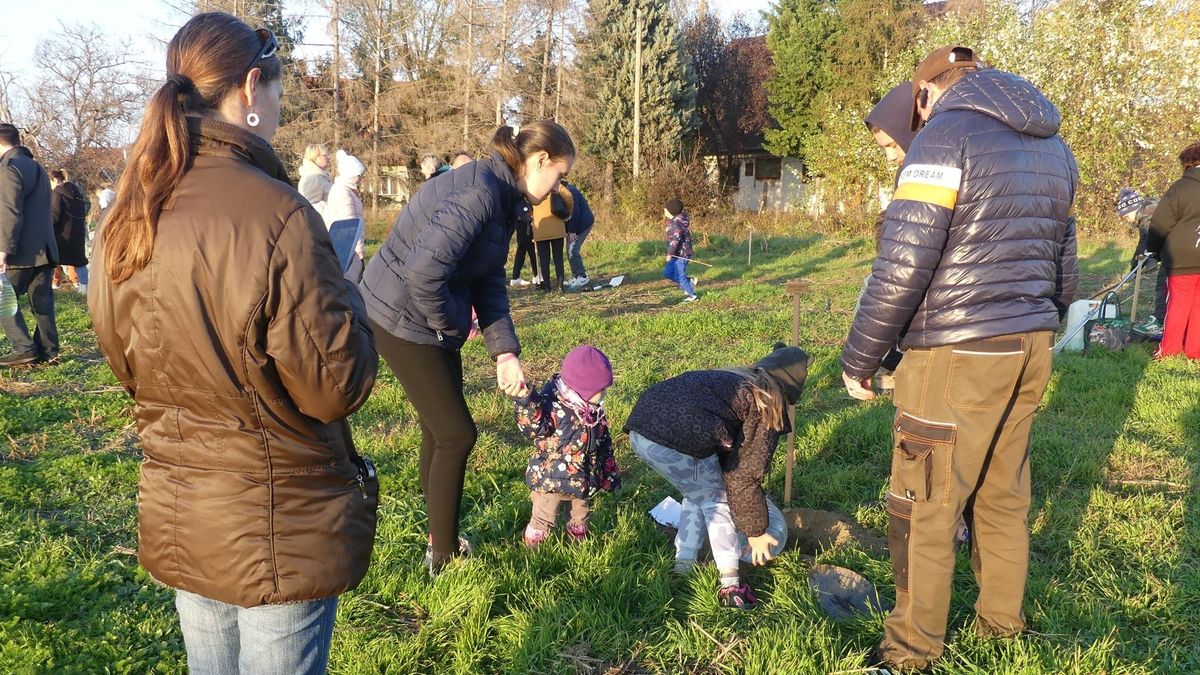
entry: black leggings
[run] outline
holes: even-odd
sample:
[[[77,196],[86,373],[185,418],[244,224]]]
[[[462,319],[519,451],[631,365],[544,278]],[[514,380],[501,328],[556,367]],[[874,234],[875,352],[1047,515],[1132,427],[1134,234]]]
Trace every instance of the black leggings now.
[[[530,261],[530,266],[533,271],[533,275],[536,276],[538,272],[537,257],[535,250],[535,246],[527,226],[517,225],[517,245],[512,274],[512,279],[517,279],[521,277],[521,273],[527,254]]]
[[[422,433],[419,462],[420,485],[426,502],[435,563],[458,553],[458,529],[464,478],[467,460],[476,441],[477,430],[463,395],[463,375],[461,353],[457,350],[418,344],[401,339],[372,324],[379,352],[393,372],[416,410]]]
[[[557,286],[562,287],[565,275],[564,266],[564,238],[537,242],[537,252],[540,268],[543,288],[550,288],[549,266],[552,253],[556,274]]]

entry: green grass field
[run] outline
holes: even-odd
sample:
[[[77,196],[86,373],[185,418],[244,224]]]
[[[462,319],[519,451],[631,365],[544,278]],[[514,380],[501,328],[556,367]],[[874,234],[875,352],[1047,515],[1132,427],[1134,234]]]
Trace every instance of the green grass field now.
[[[512,294],[528,375],[539,381],[552,374],[565,352],[581,342],[593,343],[611,355],[617,376],[608,401],[626,487],[596,500],[592,541],[574,547],[558,536],[531,554],[519,542],[530,507],[522,476],[528,451],[478,340],[465,349],[468,395],[481,432],[467,475],[463,525],[478,554],[430,583],[421,564],[425,538],[416,457],[419,434],[412,409],[385,366],[370,402],[352,419],[359,448],[379,465],[382,487],[379,530],[371,571],[359,589],[343,597],[331,658],[334,673],[797,673],[860,672],[862,657],[881,634],[882,616],[837,623],[824,616],[806,585],[811,558],[792,551],[748,576],[764,604],[748,614],[717,608],[712,567],[682,579],[671,575],[672,543],[644,512],[668,493],[666,484],[633,457],[620,427],[640,391],[651,383],[686,370],[750,362],[791,331],[790,306],[782,285],[788,278],[811,278],[801,325],[801,344],[817,357],[800,411],[794,506],[838,510],[882,534],[887,520],[881,501],[889,472],[891,407],[887,400],[857,405],[842,391],[837,359],[873,249],[867,240],[834,240],[815,236],[775,240],[747,267],[745,245],[718,239],[696,253],[715,268],[699,268],[701,302],[681,306],[679,291],[660,279],[661,244],[590,244],[585,249],[593,277],[629,274],[624,287],[601,293],[561,296],[518,290]],[[1135,346],[1120,354],[1061,355],[1033,431],[1032,565],[1026,604],[1031,633],[1011,642],[981,642],[970,631],[975,590],[966,555],[961,552],[949,625],[955,635],[938,673],[1200,673],[1200,366],[1181,360],[1154,362],[1145,346]],[[0,672],[182,672],[186,662],[170,591],[156,585],[136,564],[135,500],[139,453],[129,402],[98,353],[81,298],[59,292],[63,363],[31,370],[0,371]],[[1089,293],[1125,271],[1131,242],[1087,242],[1083,248],[1083,290]],[[815,560],[851,567],[892,597],[891,564],[857,549],[822,551]],[[783,493],[783,452],[779,452],[769,486],[777,498]]]

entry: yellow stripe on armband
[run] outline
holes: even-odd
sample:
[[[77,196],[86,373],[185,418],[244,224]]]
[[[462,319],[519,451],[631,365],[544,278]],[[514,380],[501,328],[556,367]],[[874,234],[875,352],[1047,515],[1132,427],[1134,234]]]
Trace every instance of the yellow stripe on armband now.
[[[938,205],[950,210],[954,209],[956,204],[958,191],[951,188],[930,185],[914,182],[908,182],[898,187],[894,194],[893,200],[910,200]]]

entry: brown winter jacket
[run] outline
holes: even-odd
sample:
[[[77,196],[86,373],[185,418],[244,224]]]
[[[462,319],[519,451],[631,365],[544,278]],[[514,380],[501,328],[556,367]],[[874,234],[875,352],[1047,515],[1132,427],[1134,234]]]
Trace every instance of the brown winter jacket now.
[[[1181,178],[1174,183],[1163,196],[1154,213],[1146,240],[1146,250],[1159,255],[1169,276],[1200,274],[1200,167],[1195,167],[1187,170]]]
[[[360,295],[344,278],[320,215],[287,183],[284,170],[268,144],[248,132],[221,122],[189,118],[193,160],[159,219],[152,260],[128,280],[114,286],[103,267],[102,242],[95,256],[89,303],[99,343],[115,375],[135,400],[135,415],[143,452],[138,499],[140,563],[162,584],[245,607],[331,597],[355,587],[366,573],[374,539],[378,484],[353,449],[346,417],[365,402],[376,378],[377,354]]]

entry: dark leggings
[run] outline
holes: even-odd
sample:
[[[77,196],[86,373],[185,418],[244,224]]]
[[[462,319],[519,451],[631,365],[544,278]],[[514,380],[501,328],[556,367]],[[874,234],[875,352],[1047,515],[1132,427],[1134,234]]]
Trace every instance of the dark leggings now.
[[[549,265],[552,254],[555,268],[557,284],[560,288],[563,284],[565,274],[564,265],[564,238],[537,242],[537,254],[544,288],[550,288]]]
[[[538,272],[537,257],[532,236],[527,227],[517,226],[517,245],[512,274],[512,279],[517,279],[521,277],[521,273],[527,254],[530,261],[530,266],[533,271],[533,275],[536,276]]]
[[[458,530],[462,491],[467,460],[476,441],[477,431],[463,394],[463,375],[461,353],[457,350],[417,344],[396,337],[372,323],[379,352],[393,372],[416,410],[422,433],[419,464],[420,484],[426,503],[435,564],[458,552]]]

